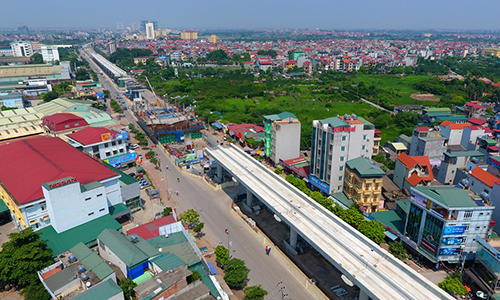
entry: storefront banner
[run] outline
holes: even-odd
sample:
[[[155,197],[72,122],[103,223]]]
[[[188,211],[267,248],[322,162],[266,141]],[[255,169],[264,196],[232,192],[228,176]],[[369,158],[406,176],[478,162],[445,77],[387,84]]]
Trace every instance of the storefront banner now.
[[[443,235],[449,235],[462,234],[465,232],[466,228],[466,226],[447,226],[449,227],[445,227],[444,230]]]

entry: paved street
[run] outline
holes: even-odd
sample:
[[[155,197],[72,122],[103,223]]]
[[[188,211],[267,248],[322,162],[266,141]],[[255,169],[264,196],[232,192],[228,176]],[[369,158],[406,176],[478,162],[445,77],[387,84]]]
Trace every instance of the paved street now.
[[[277,285],[281,281],[285,287],[284,293],[288,294],[289,298],[294,300],[303,299],[314,299],[311,295],[280,262],[265,254],[265,246],[259,240],[251,228],[239,217],[231,209],[232,200],[225,191],[216,191],[205,183],[201,178],[194,178],[181,172],[162,152],[156,150],[161,161],[163,172],[155,170],[146,164],[145,166],[154,184],[162,190],[161,195],[163,199],[168,199],[167,193],[169,189],[172,194],[170,203],[177,203],[178,212],[193,208],[199,212],[201,221],[205,223],[204,234],[204,239],[213,247],[221,243],[227,247],[230,240],[232,242],[231,254],[238,258],[244,259],[251,270],[249,276],[251,285],[261,284],[269,293],[267,299],[284,299]],[[119,92],[115,85],[111,83],[107,76],[100,77],[108,78],[102,82],[104,88],[109,90],[113,96]],[[129,111],[125,111],[126,121],[135,123]],[[145,98],[151,102],[155,101],[152,93],[148,91]],[[93,62],[89,62],[98,75],[100,72]],[[225,235],[225,228],[229,228],[229,235]],[[169,171],[165,171],[165,165],[168,165]],[[180,192],[178,196],[174,195],[176,191]],[[179,177],[181,182],[176,182]]]

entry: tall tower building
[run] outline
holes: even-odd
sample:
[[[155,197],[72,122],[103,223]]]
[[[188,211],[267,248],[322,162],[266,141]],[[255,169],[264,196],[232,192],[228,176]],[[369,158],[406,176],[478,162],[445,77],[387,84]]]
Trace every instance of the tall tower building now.
[[[146,35],[147,39],[151,40],[155,39],[155,35],[154,24],[152,23],[147,23],[146,26]]]
[[[32,43],[28,42],[23,42],[21,41],[19,42],[10,43],[14,58],[15,57],[29,57],[33,55]]]
[[[213,35],[210,35],[209,40],[210,43],[215,44],[217,43],[217,36],[215,34],[211,34]]]

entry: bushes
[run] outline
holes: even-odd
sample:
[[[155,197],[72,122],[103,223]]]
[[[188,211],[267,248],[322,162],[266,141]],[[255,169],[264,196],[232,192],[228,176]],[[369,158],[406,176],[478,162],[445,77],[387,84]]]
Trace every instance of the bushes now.
[[[389,244],[389,252],[395,256],[397,258],[401,260],[404,260],[408,258],[408,254],[406,249],[403,245],[402,242],[394,242]]]
[[[385,230],[382,225],[382,224],[376,221],[372,220],[370,221],[363,221],[358,228],[359,231],[367,237],[369,238],[376,243],[379,244],[383,242],[385,238]]]
[[[110,105],[114,112],[118,113],[122,113],[123,111],[123,110],[119,104],[115,100],[111,100],[110,103]]]
[[[215,249],[216,260],[217,264],[221,267],[223,267],[228,260],[229,258],[229,254],[228,249],[221,245],[218,245]]]
[[[451,272],[446,279],[438,284],[439,287],[449,293],[453,293],[455,295],[464,295],[468,292],[467,291],[461,281],[461,274],[458,270],[454,270],[456,271]]]
[[[234,258],[227,261],[225,265],[225,274],[224,279],[229,287],[236,289],[242,289],[245,285],[248,278],[248,275],[250,271],[245,265],[245,260]]]

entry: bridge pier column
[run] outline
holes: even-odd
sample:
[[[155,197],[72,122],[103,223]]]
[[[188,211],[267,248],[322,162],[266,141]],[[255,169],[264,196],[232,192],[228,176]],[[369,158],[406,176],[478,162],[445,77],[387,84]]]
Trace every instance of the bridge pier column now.
[[[250,189],[247,189],[247,192],[246,203],[250,208],[252,207],[253,199],[253,194]]]
[[[360,293],[358,299],[361,300],[369,300],[369,296],[362,290],[360,290]]]
[[[289,243],[291,247],[295,249],[297,244],[298,235],[296,231],[292,228],[290,228],[290,243]]]
[[[222,177],[223,171],[222,166],[219,164],[218,163],[216,168],[217,174],[217,178],[219,178],[222,182]]]

